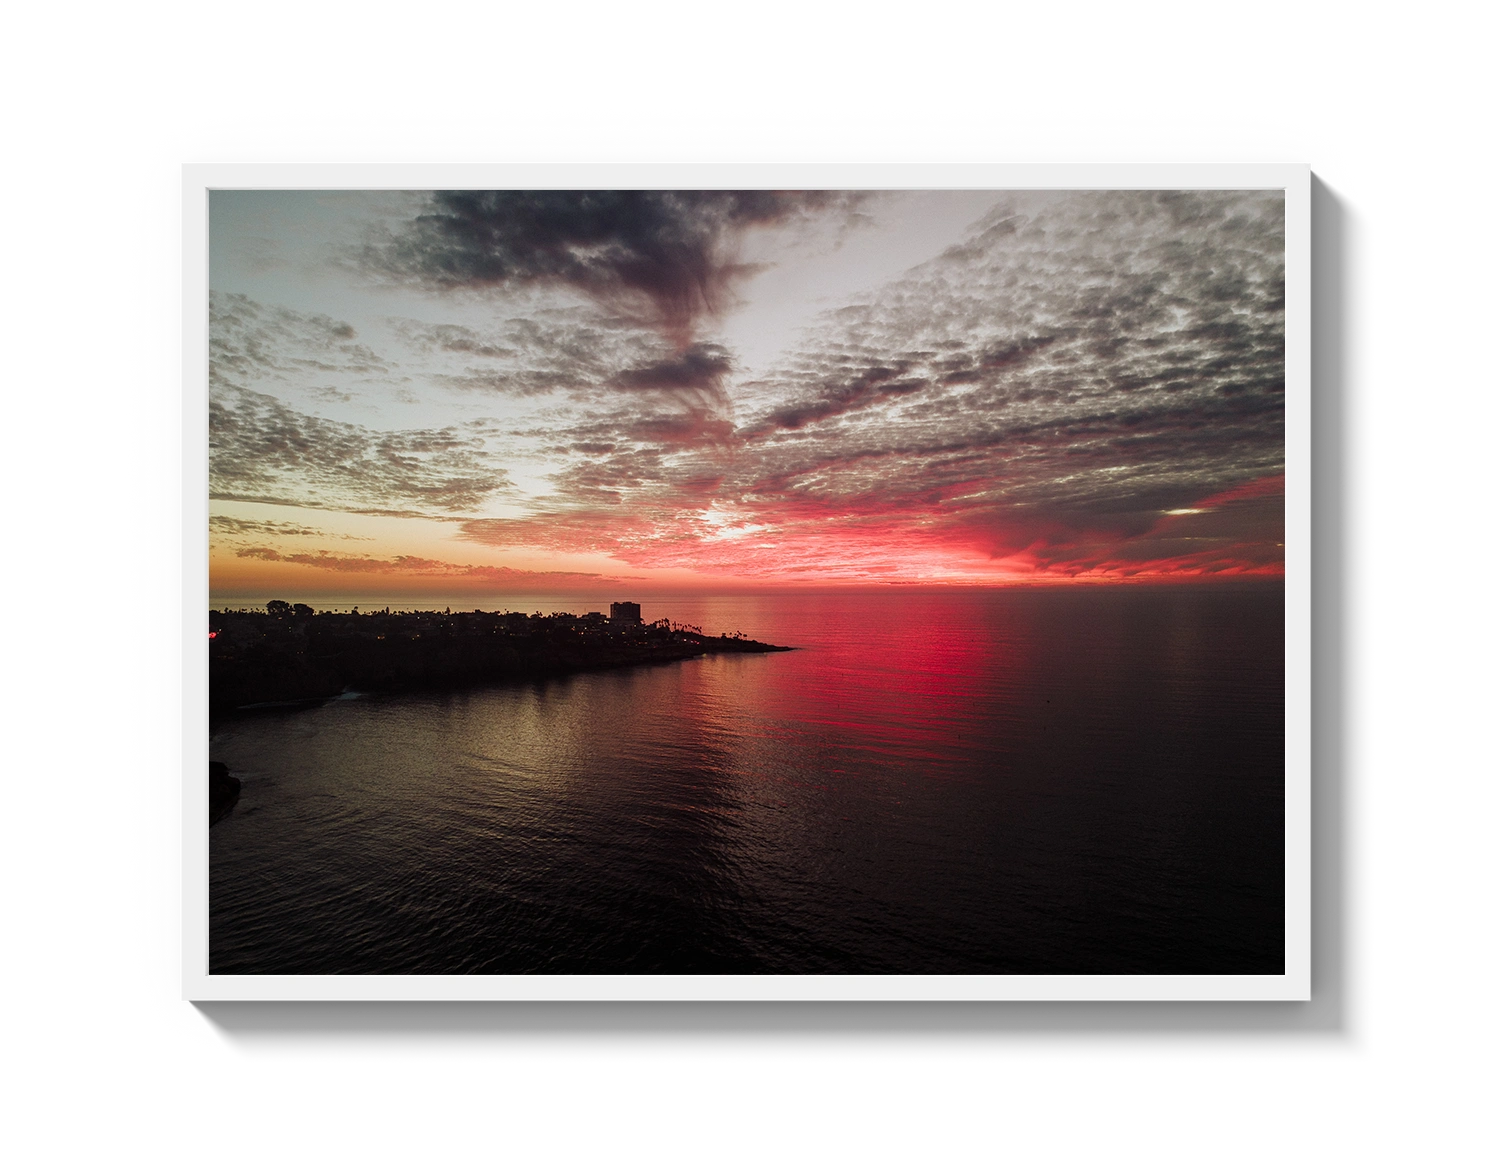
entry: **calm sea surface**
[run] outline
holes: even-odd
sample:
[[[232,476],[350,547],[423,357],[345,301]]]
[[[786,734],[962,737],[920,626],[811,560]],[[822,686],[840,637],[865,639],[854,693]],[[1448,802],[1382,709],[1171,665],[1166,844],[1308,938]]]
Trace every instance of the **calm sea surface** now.
[[[909,592],[641,599],[646,621],[663,616],[801,648],[795,653],[714,658],[451,694],[339,699],[314,708],[248,712],[213,727],[210,755],[244,779],[237,808],[210,831],[210,967],[215,973],[770,972],[1262,973],[1282,971],[1283,627],[1281,590],[1216,587]],[[557,603],[573,611],[602,608],[609,599]]]

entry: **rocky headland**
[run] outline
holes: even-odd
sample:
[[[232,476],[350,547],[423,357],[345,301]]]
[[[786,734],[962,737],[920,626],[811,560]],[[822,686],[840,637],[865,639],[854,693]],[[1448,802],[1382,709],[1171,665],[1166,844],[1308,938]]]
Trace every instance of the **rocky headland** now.
[[[791,649],[750,639],[739,633],[711,636],[694,627],[663,620],[648,624],[607,618],[600,614],[530,614],[491,612],[314,612],[310,606],[273,602],[264,610],[210,611],[210,709],[215,715],[258,704],[315,701],[348,691],[383,692],[442,689],[549,678],[581,672],[670,662],[705,655],[779,652]]]

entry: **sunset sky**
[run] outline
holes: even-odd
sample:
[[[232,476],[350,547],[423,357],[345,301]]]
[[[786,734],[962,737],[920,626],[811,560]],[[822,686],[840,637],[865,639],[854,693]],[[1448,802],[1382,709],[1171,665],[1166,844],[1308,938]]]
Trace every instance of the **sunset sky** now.
[[[907,583],[968,584],[1281,575],[1283,555],[1283,201],[1280,192],[948,192],[214,192],[210,203],[211,591],[217,596],[556,592],[623,583],[670,589]]]

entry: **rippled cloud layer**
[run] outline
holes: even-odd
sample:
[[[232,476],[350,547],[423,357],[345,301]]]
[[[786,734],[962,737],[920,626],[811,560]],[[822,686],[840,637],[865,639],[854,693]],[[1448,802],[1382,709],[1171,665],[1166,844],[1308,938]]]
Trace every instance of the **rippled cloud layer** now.
[[[736,349],[731,300],[755,296],[754,275],[776,261],[741,259],[747,233],[780,231],[790,250],[799,238],[787,225],[836,224],[843,253],[878,245],[881,208],[897,197],[754,193],[466,193],[433,196],[414,216],[365,235],[356,278],[405,301],[357,301],[359,313],[276,305],[232,289],[216,290],[211,333],[212,492],[223,501],[435,521],[449,540],[535,572],[598,557],[620,570],[760,581],[991,581],[1281,573],[1284,344],[1283,206],[1279,192],[997,192],[989,212],[926,261],[810,313],[798,338],[772,362],[751,368]],[[219,537],[242,552],[275,530],[223,526]],[[281,558],[316,555],[292,541],[270,550]],[[239,523],[308,523],[282,514]]]

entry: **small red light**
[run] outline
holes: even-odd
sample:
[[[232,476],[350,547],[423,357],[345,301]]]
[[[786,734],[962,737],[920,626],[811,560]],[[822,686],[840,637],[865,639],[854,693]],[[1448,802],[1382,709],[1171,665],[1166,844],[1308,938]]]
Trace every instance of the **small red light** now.
[[[215,631],[209,631],[209,638],[212,639],[216,638],[217,634]]]

